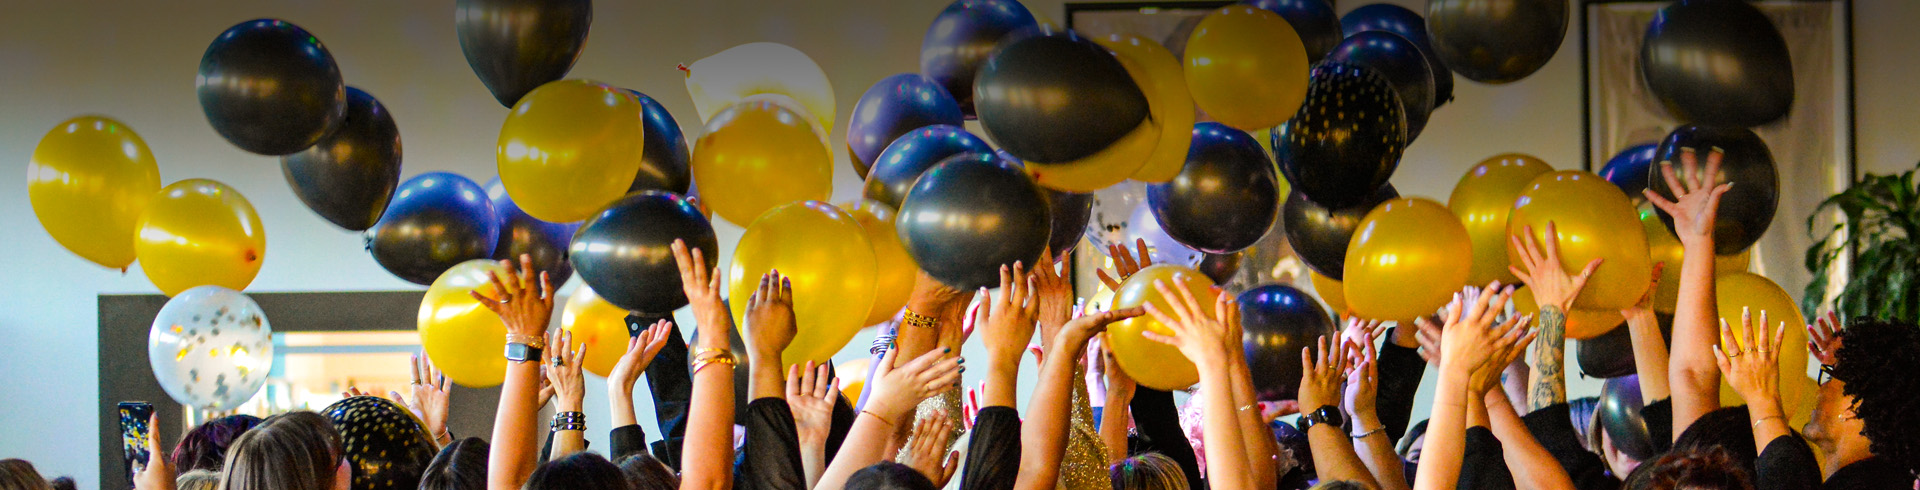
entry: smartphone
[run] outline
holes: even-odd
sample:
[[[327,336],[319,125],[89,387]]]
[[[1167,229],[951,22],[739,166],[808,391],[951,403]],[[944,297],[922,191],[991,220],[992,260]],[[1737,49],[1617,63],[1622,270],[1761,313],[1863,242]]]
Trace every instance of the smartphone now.
[[[150,456],[147,443],[150,433],[149,425],[154,412],[153,404],[143,401],[118,402],[124,461],[123,468],[127,473],[129,483],[133,481],[133,467],[137,463],[144,467],[148,462]]]

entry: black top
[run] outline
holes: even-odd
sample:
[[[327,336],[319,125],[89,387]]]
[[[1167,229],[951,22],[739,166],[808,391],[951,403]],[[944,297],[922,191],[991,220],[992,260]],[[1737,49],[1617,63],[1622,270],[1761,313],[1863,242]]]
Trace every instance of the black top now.
[[[1464,490],[1513,490],[1515,486],[1511,473],[1508,469],[1503,454],[1503,446],[1488,428],[1475,426],[1466,431],[1462,465],[1456,489]]]
[[[1876,456],[1852,463],[1837,470],[1824,483],[1820,481],[1820,468],[1815,455],[1806,442],[1796,434],[1777,437],[1760,453],[1757,463],[1757,489],[1765,490],[1860,489],[1867,490],[1890,489],[1909,490],[1914,488],[1915,479],[1912,474],[1891,461]]]
[[[1559,403],[1536,410],[1522,418],[1529,432],[1558,462],[1567,473],[1577,490],[1608,490],[1620,488],[1622,481],[1608,474],[1608,467],[1600,456],[1586,449],[1574,430],[1568,403]]]
[[[992,406],[978,410],[967,450],[967,458],[961,478],[961,490],[1009,490],[1013,488],[1017,478],[1021,456],[1020,435],[1022,423],[1016,410],[1010,407]]]
[[[644,430],[639,424],[632,424],[612,429],[609,435],[609,441],[612,447],[612,461],[622,461],[631,456],[647,453],[647,438]]]
[[[1398,441],[1403,437],[1409,424],[1416,395],[1427,365],[1416,348],[1401,347],[1387,340],[1378,352],[1377,365],[1378,382],[1376,400],[1376,415],[1382,423],[1390,441]],[[1394,334],[1388,333],[1389,339]]]
[[[1196,490],[1207,488],[1201,474],[1197,458],[1179,423],[1179,413],[1171,393],[1142,386],[1137,388],[1129,405],[1139,438],[1138,452],[1157,452],[1171,459],[1179,465],[1188,480],[1190,488]]]
[[[1642,405],[1641,414],[1649,433],[1654,453],[1659,454],[1672,450],[1673,436],[1671,429],[1673,417],[1672,410],[1672,403],[1670,398],[1665,398]]]
[[[752,401],[747,408],[744,423],[746,434],[735,476],[735,487],[750,490],[807,490],[803,466],[800,458],[796,427],[788,403],[782,398],[766,397]]]
[[[671,330],[664,345],[645,371],[658,425],[663,432],[663,440],[653,443],[653,455],[674,470],[679,471],[681,449],[686,427],[686,415],[692,395],[692,381],[689,366],[689,350],[678,324],[669,319]],[[636,328],[645,329],[658,319],[635,313],[626,318],[631,333]]]
[[[1913,474],[1893,461],[1876,456],[1842,467],[1826,480],[1824,488],[1831,489],[1867,489],[1871,490],[1886,489],[1908,490],[1914,488],[1915,478]]]

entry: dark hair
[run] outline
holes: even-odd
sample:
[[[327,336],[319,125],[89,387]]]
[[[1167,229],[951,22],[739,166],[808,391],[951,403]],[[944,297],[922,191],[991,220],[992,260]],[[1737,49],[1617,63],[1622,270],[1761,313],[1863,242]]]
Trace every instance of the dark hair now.
[[[70,477],[63,476],[55,478],[48,483],[53,490],[77,490],[77,483]]]
[[[184,473],[199,469],[203,469],[217,472],[221,471],[226,451],[241,434],[261,423],[262,419],[256,416],[240,414],[209,420],[187,432],[171,452],[171,459],[177,472]]]
[[[1408,457],[1415,448],[1414,443],[1426,434],[1428,426],[1429,420],[1421,420],[1410,427],[1406,430],[1402,438],[1396,444],[1396,453],[1404,460]]]
[[[1598,397],[1591,396],[1568,400],[1571,421],[1575,434],[1579,436],[1584,447],[1589,451],[1597,454],[1601,453],[1601,440],[1600,436],[1601,428],[1597,421],[1599,402]]]
[[[1843,394],[1852,398],[1852,412],[1861,422],[1872,454],[1892,461],[1909,471],[1920,469],[1920,419],[1915,418],[1913,409],[1920,400],[1920,378],[1910,375],[1920,369],[1920,332],[1915,325],[1859,318],[1839,334],[1842,343],[1830,372],[1834,379],[1844,382]]]
[[[327,418],[310,411],[295,411],[272,416],[236,439],[228,450],[223,466],[220,488],[227,490],[324,490],[333,488],[337,469],[344,459],[344,451],[339,436]]]
[[[554,490],[587,489],[630,490],[631,488],[620,468],[596,453],[582,451],[559,459],[548,461],[540,466],[530,475],[523,488],[529,490]]]
[[[458,440],[442,449],[429,464],[421,476],[421,480],[418,488],[422,490],[484,490],[487,486],[487,467],[489,452],[489,444],[476,436]]]
[[[1676,437],[1673,446],[1674,453],[1686,450],[1701,452],[1717,448],[1725,451],[1735,463],[1737,468],[1750,480],[1754,477],[1758,452],[1754,442],[1753,430],[1747,408],[1743,405],[1717,409],[1703,415]]]
[[[1733,454],[1721,447],[1677,449],[1636,468],[1626,479],[1624,487],[1629,490],[1750,490],[1754,488],[1749,477],[1749,470],[1734,458]]]
[[[679,485],[679,477],[662,461],[647,453],[641,452],[622,459],[618,464],[633,490],[676,490]]]
[[[882,461],[857,471],[848,478],[843,490],[936,490],[933,482],[924,475],[908,466],[894,462]]]
[[[31,463],[20,459],[5,459],[0,461],[0,488],[28,490],[50,489],[49,485]]]

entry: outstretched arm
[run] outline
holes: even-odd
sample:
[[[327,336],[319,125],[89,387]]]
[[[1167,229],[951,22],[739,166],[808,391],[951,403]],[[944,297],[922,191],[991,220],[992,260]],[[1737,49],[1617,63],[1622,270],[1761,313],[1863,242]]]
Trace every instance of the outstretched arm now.
[[[1381,328],[1377,322],[1371,322],[1370,332],[1360,337],[1358,345],[1350,344],[1348,349],[1355,361],[1347,370],[1344,407],[1352,419],[1351,437],[1353,448],[1380,489],[1387,490],[1401,490],[1407,488],[1403,462],[1395,452],[1393,443],[1377,412],[1376,403],[1379,381],[1377,364],[1378,355],[1372,344],[1372,339]],[[1350,321],[1350,328],[1354,325],[1367,326],[1359,321]],[[1316,460],[1316,468],[1321,464]]]
[[[1621,310],[1629,331],[1632,345],[1637,377],[1639,381],[1643,400],[1652,401],[1669,398],[1671,392],[1669,386],[1669,356],[1665,335],[1661,330],[1657,318],[1652,309],[1651,302],[1658,288],[1662,270],[1667,266],[1663,263],[1655,263],[1648,291],[1635,306]]]
[[[1718,174],[1722,153],[1714,150],[1708,157],[1704,170],[1699,166],[1693,149],[1682,148],[1682,168],[1676,171],[1672,162],[1662,162],[1660,173],[1676,197],[1670,201],[1649,189],[1644,192],[1650,202],[1672,217],[1674,231],[1684,248],[1673,328],[1669,380],[1673,406],[1672,433],[1676,438],[1698,418],[1718,408],[1719,373],[1710,350],[1715,343],[1716,304],[1713,230],[1721,197],[1732,184],[1713,185],[1714,175]]]
[[[1138,310],[1130,309],[1091,313],[1069,322],[1061,327],[1051,345],[1053,350],[1044,357],[1034,397],[1028,408],[1029,415],[1022,428],[1023,457],[1015,489],[1038,489],[1051,488],[1057,483],[1067,441],[1072,387],[1075,381],[1074,370],[1086,344],[1094,335],[1104,330],[1108,324],[1140,315]]]
[[[893,349],[873,369],[876,374],[867,404],[859,413],[846,439],[815,485],[816,490],[841,489],[854,472],[880,461],[888,449],[890,436],[907,418],[919,401],[955,386],[959,380],[959,358],[945,349],[929,352],[911,360],[903,360],[900,349]]]
[[[1175,332],[1171,337],[1148,330],[1142,334],[1149,339],[1175,346],[1198,368],[1201,388],[1200,395],[1204,397],[1204,442],[1208,450],[1219,457],[1207,458],[1208,482],[1211,488],[1218,490],[1250,490],[1255,483],[1246,458],[1233,456],[1248,452],[1243,440],[1237,433],[1240,429],[1233,401],[1228,349],[1240,347],[1240,338],[1227,339],[1228,326],[1215,315],[1210,315],[1187,288],[1180,288],[1177,294],[1164,280],[1156,280],[1153,285],[1162,297],[1168,299],[1170,311],[1162,311],[1150,303],[1145,304],[1147,312],[1157,321]]]
[[[1414,488],[1420,490],[1450,489],[1458,483],[1465,454],[1465,442],[1470,408],[1497,384],[1499,374],[1532,340],[1533,335],[1527,327],[1530,318],[1509,318],[1505,323],[1495,324],[1502,308],[1512,292],[1496,282],[1477,294],[1471,289],[1455,295],[1444,316],[1444,325],[1440,330],[1439,354],[1440,378],[1426,435]]]
[[[1518,252],[1521,263],[1508,267],[1532,292],[1539,306],[1538,338],[1533,347],[1527,395],[1529,412],[1565,402],[1564,356],[1566,315],[1591,276],[1601,264],[1601,259],[1594,259],[1577,275],[1569,275],[1562,264],[1556,224],[1549,222],[1546,226],[1544,238],[1537,239],[1531,226],[1525,227],[1523,235],[1510,237],[1510,247]]]
[[[689,249],[683,241],[676,240],[672,247],[679,269],[683,289],[693,310],[697,324],[692,361],[693,392],[688,412],[687,434],[683,443],[680,489],[685,490],[729,490],[732,485],[731,464],[734,458],[732,431],[734,420],[734,370],[738,360],[730,350],[729,332],[734,329],[733,318],[721,298],[718,277],[712,274],[701,249]]]
[[[489,489],[507,490],[520,488],[537,464],[539,438],[534,420],[541,404],[539,397],[541,374],[541,359],[508,362],[490,445],[488,472]],[[545,347],[546,330],[553,307],[552,289],[546,272],[539,272],[537,284],[530,256],[522,255],[517,269],[511,261],[501,261],[507,277],[489,271],[495,295],[491,296],[475,291],[470,293],[478,302],[500,316],[507,328],[509,341],[525,343],[536,348]]]

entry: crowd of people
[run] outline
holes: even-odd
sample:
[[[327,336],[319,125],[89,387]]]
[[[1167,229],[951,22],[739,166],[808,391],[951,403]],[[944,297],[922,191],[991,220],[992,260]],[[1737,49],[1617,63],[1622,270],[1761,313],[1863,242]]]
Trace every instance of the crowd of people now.
[[[1920,457],[1920,327],[1868,318],[1843,323],[1829,314],[1810,326],[1808,348],[1823,376],[1811,421],[1797,431],[1782,406],[1778,357],[1787,346],[1779,312],[1743,312],[1738,325],[1716,320],[1712,231],[1723,186],[1708,185],[1718,153],[1701,166],[1690,157],[1661,171],[1677,198],[1646,197],[1673,217],[1684,252],[1677,305],[1668,338],[1646,303],[1625,310],[1653,456],[1636,461],[1590,428],[1593,407],[1575,410],[1566,395],[1565,335],[1568,312],[1601,261],[1571,271],[1562,266],[1556,241],[1537,239],[1531,229],[1511,239],[1518,256],[1512,271],[1540,305],[1535,315],[1510,314],[1507,306],[1515,285],[1497,283],[1463,289],[1438,315],[1395,326],[1354,319],[1305,348],[1296,401],[1271,405],[1257,401],[1243,349],[1239,311],[1230,294],[1208,302],[1165,282],[1153,284],[1167,306],[1081,312],[1062,267],[1051,258],[1003,266],[997,290],[959,291],[922,278],[898,324],[877,340],[872,371],[858,397],[843,396],[839,379],[827,364],[782,365],[781,354],[796,335],[791,280],[771,271],[746,301],[742,353],[728,341],[735,324],[706,256],[678,242],[671,247],[696,324],[690,345],[672,322],[661,320],[633,337],[607,380],[612,424],[606,455],[585,447],[583,348],[562,330],[548,331],[554,302],[553,285],[524,258],[493,277],[495,294],[474,295],[501,318],[522,354],[509,363],[490,438],[455,438],[447,429],[447,381],[425,360],[416,360],[412,397],[394,393],[442,449],[414,477],[420,489],[599,489],[932,490],[957,481],[962,490],[1065,488],[1070,490],[1429,489],[1913,489]],[[323,416],[301,410],[267,417],[229,416],[198,425],[168,450],[159,434],[150,439],[151,462],[134,465],[136,489],[346,489],[362,469],[348,464],[341,436]],[[1112,362],[1100,340],[1108,324],[1145,315],[1171,331],[1144,335],[1175,347],[1198,368],[1193,430],[1184,428],[1172,393],[1137,385]],[[22,460],[0,460],[0,488],[71,488],[71,480],[47,482]],[[634,413],[635,383],[644,372],[665,434],[651,446]],[[985,345],[985,382],[962,400],[960,346],[973,339]],[[1152,261],[1143,244],[1138,251],[1114,246],[1115,269],[1098,274],[1112,287]],[[1415,393],[1430,365],[1439,376],[1425,420],[1415,424]],[[1038,383],[1022,394],[1018,370],[1037,334]],[[735,369],[746,369],[746,408],[736,411]],[[1723,380],[1745,405],[1720,406]],[[550,403],[555,411],[544,435],[537,416]],[[1288,411],[1300,413],[1297,425],[1275,421]]]

